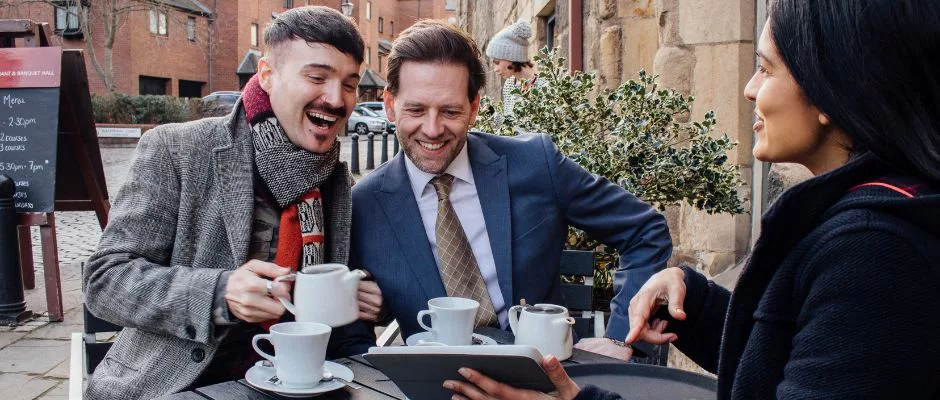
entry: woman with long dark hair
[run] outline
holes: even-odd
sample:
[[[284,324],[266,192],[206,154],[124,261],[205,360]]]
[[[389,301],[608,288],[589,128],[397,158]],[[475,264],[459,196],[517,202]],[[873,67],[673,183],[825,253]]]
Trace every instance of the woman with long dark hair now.
[[[940,398],[940,2],[933,0],[776,0],[769,6],[770,17],[756,48],[760,65],[745,89],[745,96],[755,103],[755,158],[769,162],[792,162],[804,165],[816,176],[783,193],[762,218],[762,231],[732,294],[690,268],[668,268],[653,276],[630,302],[631,328],[626,342],[672,343],[705,369],[717,374],[719,399],[902,398]],[[465,371],[475,385],[446,383],[468,398],[534,398],[535,393],[522,393],[471,371]],[[579,391],[550,358],[545,367],[560,389],[556,397],[571,399]],[[594,388],[584,389],[577,398],[615,398]]]

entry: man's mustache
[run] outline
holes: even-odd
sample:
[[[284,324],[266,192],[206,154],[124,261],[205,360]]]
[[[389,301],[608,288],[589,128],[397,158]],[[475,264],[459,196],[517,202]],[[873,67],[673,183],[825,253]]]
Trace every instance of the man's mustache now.
[[[339,118],[345,118],[349,116],[344,108],[340,107],[331,107],[327,105],[320,103],[315,103],[307,107],[306,111],[308,112],[312,111],[332,116]]]

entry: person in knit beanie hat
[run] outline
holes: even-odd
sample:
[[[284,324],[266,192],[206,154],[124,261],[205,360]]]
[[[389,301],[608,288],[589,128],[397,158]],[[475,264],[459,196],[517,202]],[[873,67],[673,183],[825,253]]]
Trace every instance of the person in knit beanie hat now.
[[[537,73],[529,59],[528,54],[529,39],[532,35],[531,25],[525,21],[520,21],[510,25],[499,32],[492,38],[487,46],[486,53],[493,63],[495,73],[505,80],[502,92],[504,115],[510,115],[514,104],[518,101],[518,96],[512,94],[513,88],[521,88],[523,91],[538,83]]]

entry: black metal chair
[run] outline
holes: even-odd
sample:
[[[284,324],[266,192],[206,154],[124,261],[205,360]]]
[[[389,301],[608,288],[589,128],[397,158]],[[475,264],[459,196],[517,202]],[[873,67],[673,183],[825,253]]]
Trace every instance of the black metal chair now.
[[[109,333],[120,332],[123,327],[95,317],[83,303],[83,332],[73,332],[71,338],[71,354],[69,380],[69,399],[82,399],[83,379],[92,373],[104,358],[113,343],[109,342],[97,342],[96,333]]]
[[[605,330],[605,320],[603,311],[594,311],[593,306],[594,272],[594,255],[593,251],[573,250],[563,250],[560,260],[560,275],[583,277],[584,284],[566,283],[562,280],[561,289],[563,304],[575,320],[573,330],[579,338],[598,337],[603,337]]]
[[[97,342],[96,337],[96,333],[104,333],[119,332],[124,328],[98,318],[89,312],[86,306],[83,305],[84,315],[84,327],[83,342],[85,362],[85,373],[92,374],[97,366],[102,361],[113,342]]]
[[[584,284],[561,283],[561,288],[564,305],[571,313],[575,320],[574,330],[580,338],[595,337],[605,337],[605,314],[600,311],[593,311],[594,255],[593,251],[573,250],[563,250],[560,262],[560,271],[562,275],[576,276],[583,277]],[[634,351],[633,361],[643,364],[666,366],[668,358],[669,345],[653,345],[645,343],[638,343],[633,345]]]

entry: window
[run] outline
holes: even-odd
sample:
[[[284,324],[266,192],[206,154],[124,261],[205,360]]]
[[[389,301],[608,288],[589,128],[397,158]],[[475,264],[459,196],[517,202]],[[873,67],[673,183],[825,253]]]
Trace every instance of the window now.
[[[145,76],[141,75],[139,78],[139,94],[144,95],[167,95],[167,86],[170,79],[155,77]]]
[[[196,21],[195,17],[188,17],[187,22],[187,37],[189,41],[195,41],[196,39]]]
[[[367,20],[371,20],[372,9],[371,5],[371,1],[367,1],[366,4],[366,18]]]
[[[365,49],[366,63],[367,65],[371,65],[371,49],[370,47],[366,47]]]
[[[458,6],[458,1],[456,0],[445,0],[445,4],[444,9],[446,11],[456,11]]]
[[[556,25],[555,18],[555,13],[546,18],[546,37],[545,41],[546,45],[549,49],[553,49],[555,46],[555,29]]]
[[[182,79],[178,81],[178,91],[179,97],[193,98],[197,98],[202,96],[202,90],[205,82],[182,80]]]
[[[394,26],[394,22],[392,21],[390,21],[390,31],[389,33],[393,38],[395,33]]]
[[[165,10],[150,9],[150,33],[163,36],[167,36],[167,14]]]
[[[259,43],[259,39],[258,32],[259,34],[258,24],[254,23],[250,23],[250,43],[251,47],[258,47]]]
[[[80,12],[83,5],[78,1],[60,1],[55,4],[55,31],[64,35],[73,34],[80,34]]]
[[[284,0],[284,8],[287,9],[293,8],[294,4],[293,0]]]
[[[378,31],[379,33],[383,33],[383,22],[384,22],[382,17],[379,17],[378,20],[378,25],[377,23]]]

